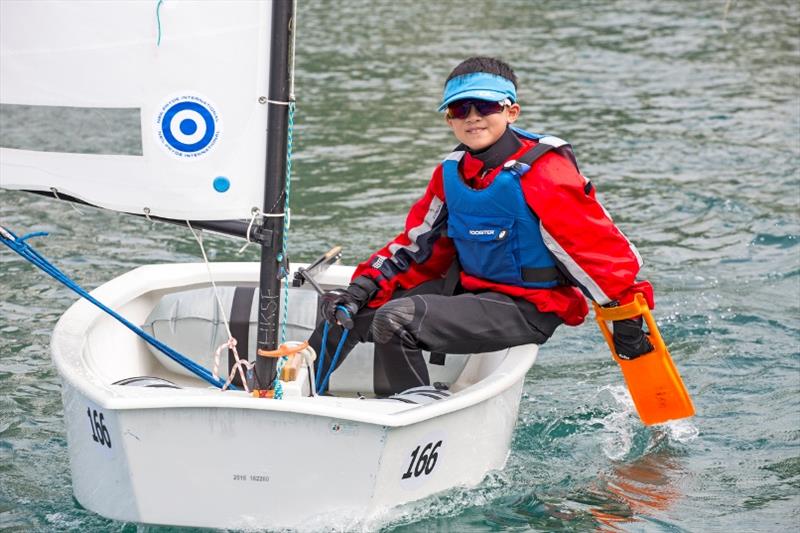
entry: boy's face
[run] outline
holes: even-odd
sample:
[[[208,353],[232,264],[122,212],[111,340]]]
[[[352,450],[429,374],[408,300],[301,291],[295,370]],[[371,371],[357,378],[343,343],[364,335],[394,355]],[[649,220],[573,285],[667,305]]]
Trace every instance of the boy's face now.
[[[471,106],[468,116],[461,119],[446,116],[446,121],[459,141],[474,151],[480,151],[494,144],[504,133],[508,125],[516,121],[520,112],[520,106],[516,103],[503,107],[502,112],[484,115],[479,113],[475,106]]]

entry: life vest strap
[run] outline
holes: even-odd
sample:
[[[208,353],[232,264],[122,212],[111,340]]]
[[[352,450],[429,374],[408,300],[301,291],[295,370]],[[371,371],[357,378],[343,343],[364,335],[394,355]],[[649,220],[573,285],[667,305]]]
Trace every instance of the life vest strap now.
[[[504,165],[504,169],[514,174],[518,179],[528,172],[535,161],[548,152],[556,148],[555,146],[543,143],[540,142],[520,156],[517,160],[508,160]]]
[[[508,170],[515,173],[519,178],[528,171],[535,161],[547,153],[553,150],[558,150],[560,154],[566,157],[578,168],[577,161],[572,150],[570,145],[564,141],[555,137],[542,137],[537,144],[518,158],[505,163],[504,167]]]
[[[552,145],[539,142],[539,143],[519,157],[517,161],[530,166],[543,155],[550,151],[555,149],[556,147]]]
[[[561,278],[558,269],[554,267],[530,268],[523,267],[521,270],[522,279],[526,282],[543,282],[560,281]]]

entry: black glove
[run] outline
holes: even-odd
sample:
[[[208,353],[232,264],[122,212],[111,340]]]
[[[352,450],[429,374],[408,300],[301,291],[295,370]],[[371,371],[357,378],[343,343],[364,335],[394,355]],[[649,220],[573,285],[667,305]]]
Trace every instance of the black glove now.
[[[654,349],[652,345],[642,329],[643,321],[641,317],[633,319],[627,319],[613,322],[613,342],[618,355],[621,359],[630,360],[650,352]]]
[[[353,329],[353,317],[368,303],[378,290],[378,286],[371,278],[364,276],[359,276],[345,289],[335,289],[324,293],[321,297],[321,313],[324,319],[329,322],[337,322],[347,329]],[[341,312],[337,313],[337,306],[342,306],[348,311],[349,315]]]

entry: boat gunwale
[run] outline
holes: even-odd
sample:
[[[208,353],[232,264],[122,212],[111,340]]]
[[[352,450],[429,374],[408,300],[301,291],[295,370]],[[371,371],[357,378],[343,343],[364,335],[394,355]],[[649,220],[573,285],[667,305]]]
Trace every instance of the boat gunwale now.
[[[136,388],[137,392],[146,389],[146,397],[129,397],[123,388],[88,378],[98,374],[87,368],[84,352],[88,333],[105,314],[85,300],[79,300],[64,313],[55,326],[51,343],[51,356],[62,380],[102,408],[117,411],[145,409],[213,408],[270,411],[324,417],[389,427],[407,426],[468,408],[498,396],[522,380],[537,358],[538,346],[532,344],[509,347],[503,361],[488,376],[443,400],[413,407],[398,402],[398,412],[369,412],[364,402],[373,401],[354,398],[330,397],[287,397],[278,401],[267,401],[249,396],[242,392],[230,392],[223,394],[212,388],[193,390],[191,395],[181,394],[190,389],[156,389]],[[92,291],[92,295],[115,309],[148,293],[166,289],[182,290],[208,284],[208,273],[203,262],[140,266],[111,280]],[[259,263],[212,263],[211,267],[217,285],[256,283]],[[334,265],[319,278],[321,285],[337,286],[354,267]],[[78,370],[80,362],[84,363],[85,372]],[[292,264],[293,269],[304,265]],[[158,283],[152,283],[154,274]]]

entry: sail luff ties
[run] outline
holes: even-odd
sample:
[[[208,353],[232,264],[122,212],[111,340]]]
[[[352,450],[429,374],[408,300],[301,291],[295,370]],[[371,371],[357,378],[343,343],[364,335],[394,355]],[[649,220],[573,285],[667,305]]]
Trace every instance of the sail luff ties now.
[[[257,218],[261,215],[261,211],[258,207],[254,207],[251,211],[252,214],[250,222],[248,225],[246,233],[246,241],[245,245],[238,250],[237,254],[242,254],[245,250],[252,242],[250,237],[252,228]]]
[[[262,213],[259,208],[255,207],[251,210],[252,214],[251,219],[248,225],[245,237],[246,241],[247,241],[244,246],[238,250],[237,254],[242,254],[249,245],[253,243],[251,239],[251,232],[257,218],[259,217],[263,218],[272,217],[285,217],[286,215],[284,212],[267,214],[268,213]],[[288,212],[289,218],[286,220],[290,221],[290,212]]]
[[[59,197],[58,190],[54,187],[50,187],[50,189],[54,197],[58,200],[62,201],[66,201],[72,208],[74,210],[81,215],[85,215],[85,213],[78,208],[74,203],[68,200],[63,199]]]

